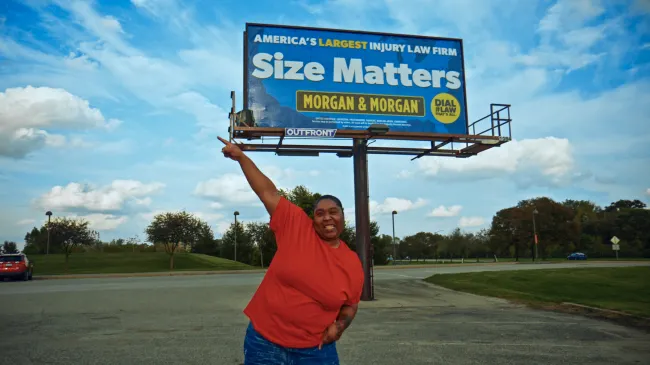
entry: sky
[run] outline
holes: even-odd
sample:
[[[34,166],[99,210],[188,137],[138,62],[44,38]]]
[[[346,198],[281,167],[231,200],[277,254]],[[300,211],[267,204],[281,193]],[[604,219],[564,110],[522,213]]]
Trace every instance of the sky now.
[[[650,2],[643,0],[560,0],[556,1],[474,0],[346,0],[265,2],[225,0],[217,1],[143,0],[86,1],[72,0],[3,0],[0,7],[0,241],[11,240],[23,245],[25,233],[46,221],[45,213],[86,218],[104,241],[133,237],[145,241],[144,229],[158,212],[186,210],[205,220],[219,237],[229,226],[237,209],[240,221],[268,221],[268,215],[250,189],[237,164],[223,157],[217,136],[227,136],[231,89],[241,98],[243,82],[243,32],[247,22],[307,26],[463,38],[469,122],[490,114],[489,103],[511,103],[512,141],[467,159],[427,157],[413,161],[407,156],[369,155],[369,186],[371,218],[379,223],[381,233],[392,234],[391,212],[396,209],[395,232],[398,237],[423,231],[447,233],[457,227],[469,232],[489,227],[493,214],[522,200],[546,195],[554,200],[585,199],[604,206],[619,199],[639,199],[650,205]],[[248,155],[281,189],[304,185],[314,192],[337,195],[343,201],[348,219],[353,223],[354,195],[352,160],[323,154],[319,157],[287,157],[257,152]]]

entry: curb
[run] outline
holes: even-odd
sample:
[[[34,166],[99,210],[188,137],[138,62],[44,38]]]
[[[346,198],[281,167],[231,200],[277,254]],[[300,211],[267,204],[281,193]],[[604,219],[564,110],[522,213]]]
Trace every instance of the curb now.
[[[486,266],[505,265],[509,265],[516,264],[513,262],[499,262],[495,263],[492,262],[488,263],[461,263],[445,264],[441,263],[435,264],[436,263],[428,264],[399,265],[387,265],[377,266],[373,267],[373,270],[387,270],[406,269],[429,268],[447,267],[472,266]]]
[[[252,270],[230,270],[208,271],[174,271],[139,273],[114,273],[82,274],[70,274],[52,275],[34,276],[32,280],[51,280],[74,279],[97,278],[118,278],[141,277],[181,276],[212,275],[235,274],[242,274],[251,273],[249,274],[265,273],[267,269],[256,269]],[[490,263],[442,264],[403,265],[390,265],[374,267],[374,270],[416,269],[421,268],[433,268],[442,266],[446,267],[461,266],[476,266],[509,265],[514,263],[506,262],[508,263]]]
[[[636,318],[644,320],[650,320],[650,318],[636,315],[620,311],[595,307],[569,302],[563,302],[560,304],[570,306],[591,310],[597,312],[613,314],[627,317]]]
[[[194,271],[160,272],[138,273],[120,273],[88,274],[50,275],[38,276],[34,276],[32,280],[53,280],[74,279],[97,278],[119,278],[142,277],[182,276],[214,275],[229,274],[246,274],[265,273],[267,270],[234,270],[212,271]]]

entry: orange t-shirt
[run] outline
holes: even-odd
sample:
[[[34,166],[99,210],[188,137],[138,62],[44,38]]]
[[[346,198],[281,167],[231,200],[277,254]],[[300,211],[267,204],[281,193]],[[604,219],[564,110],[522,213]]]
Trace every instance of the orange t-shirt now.
[[[270,220],[270,228],[276,233],[277,251],[263,280],[243,313],[248,316],[257,332],[270,341],[281,346],[291,348],[304,348],[318,346],[322,338],[323,331],[335,321],[343,304],[350,305],[359,303],[364,281],[364,273],[358,255],[342,242],[338,248],[333,248],[321,240],[314,229],[312,220],[302,209],[285,199],[281,198]]]

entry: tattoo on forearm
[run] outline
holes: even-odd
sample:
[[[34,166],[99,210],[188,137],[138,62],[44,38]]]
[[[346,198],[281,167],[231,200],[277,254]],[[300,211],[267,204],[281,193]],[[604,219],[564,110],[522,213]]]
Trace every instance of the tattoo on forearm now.
[[[356,313],[356,307],[343,306],[341,310],[337,319],[336,322],[337,331],[339,336],[343,333],[343,331],[349,327]]]

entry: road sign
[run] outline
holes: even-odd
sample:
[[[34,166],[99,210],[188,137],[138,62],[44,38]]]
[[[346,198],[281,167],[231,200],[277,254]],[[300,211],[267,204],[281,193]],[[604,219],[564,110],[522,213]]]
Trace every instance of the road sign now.
[[[615,251],[619,251],[620,249],[620,245],[618,244],[614,244],[613,243],[612,248]]]
[[[615,236],[613,236],[610,241],[615,245],[619,245],[617,244],[621,241]]]

